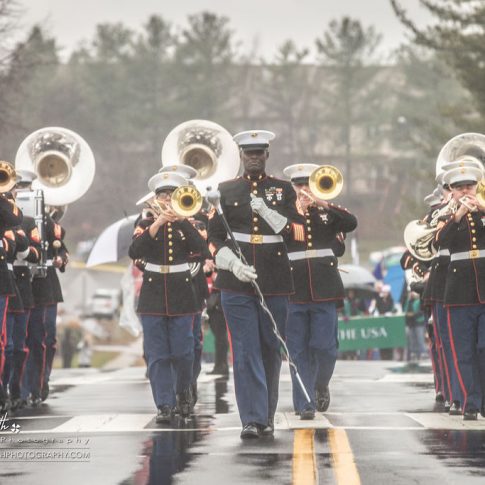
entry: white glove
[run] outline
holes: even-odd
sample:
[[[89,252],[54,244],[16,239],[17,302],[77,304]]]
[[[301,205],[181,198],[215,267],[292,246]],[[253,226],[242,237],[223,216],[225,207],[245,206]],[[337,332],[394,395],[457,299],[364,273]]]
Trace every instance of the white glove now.
[[[251,196],[251,200],[250,204],[253,211],[261,216],[268,224],[273,230],[276,234],[280,233],[287,223],[287,218],[280,214],[276,211],[267,207],[263,199],[255,196],[254,194],[250,194]]]
[[[29,255],[30,251],[30,247],[23,251],[18,251],[16,254],[16,259],[19,260],[23,260]]]
[[[217,253],[215,257],[216,266],[220,269],[231,271],[241,282],[251,282],[257,278],[256,272],[253,266],[246,265],[240,261],[240,259],[227,247],[222,247]]]

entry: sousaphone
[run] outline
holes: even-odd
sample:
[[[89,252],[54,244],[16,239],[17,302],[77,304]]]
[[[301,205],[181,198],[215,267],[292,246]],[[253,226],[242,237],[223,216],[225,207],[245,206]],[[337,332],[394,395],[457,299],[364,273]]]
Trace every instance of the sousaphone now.
[[[23,140],[17,152],[15,163],[16,169],[28,170],[35,173],[37,177],[32,186],[33,190],[43,190],[45,204],[58,210],[83,196],[92,184],[95,172],[95,161],[93,153],[86,141],[78,134],[68,129],[60,127],[46,127],[33,132]]]
[[[161,154],[162,166],[176,164],[187,165],[197,170],[197,175],[192,181],[200,192],[204,194],[209,186],[215,189],[220,182],[233,178],[238,174],[240,163],[239,150],[230,133],[224,128],[216,123],[206,120],[190,120],[178,125],[170,131],[163,144]]]

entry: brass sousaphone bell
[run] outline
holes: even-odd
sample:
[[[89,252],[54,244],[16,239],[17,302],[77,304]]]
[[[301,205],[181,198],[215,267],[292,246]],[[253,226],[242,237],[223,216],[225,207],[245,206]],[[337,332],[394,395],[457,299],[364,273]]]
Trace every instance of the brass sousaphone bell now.
[[[341,193],[343,186],[343,177],[341,172],[336,167],[329,165],[323,165],[314,170],[310,175],[309,180],[309,189],[314,197],[320,200],[330,200],[336,198]]]
[[[62,127],[46,127],[35,131],[26,137],[21,144],[16,154],[15,167],[19,170],[27,170],[35,173],[37,178],[32,185],[33,190],[43,190],[45,204],[53,210],[64,212],[68,205],[83,196],[92,184],[95,173],[95,159],[92,151],[88,144],[80,135],[73,131]]]
[[[13,166],[8,162],[4,161],[0,161],[0,193],[4,193],[8,192],[15,186],[16,182],[16,172]]]

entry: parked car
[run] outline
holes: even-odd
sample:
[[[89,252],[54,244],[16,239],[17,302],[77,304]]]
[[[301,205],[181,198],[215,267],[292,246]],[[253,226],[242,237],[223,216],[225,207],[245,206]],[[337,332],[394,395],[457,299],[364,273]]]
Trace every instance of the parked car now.
[[[96,318],[103,318],[114,319],[119,317],[121,306],[121,290],[117,289],[97,289],[91,298],[90,303],[90,314]]]

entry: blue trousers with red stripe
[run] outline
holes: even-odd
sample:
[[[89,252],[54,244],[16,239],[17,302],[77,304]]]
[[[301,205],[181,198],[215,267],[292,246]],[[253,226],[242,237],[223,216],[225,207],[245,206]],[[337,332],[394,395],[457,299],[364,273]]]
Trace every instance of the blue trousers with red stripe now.
[[[170,316],[140,314],[144,334],[143,347],[148,369],[148,375],[155,404],[159,408],[164,405],[172,407],[176,404],[175,395],[189,389],[192,379],[194,351],[194,342],[193,331],[194,315]]]
[[[463,402],[463,398],[461,389],[453,360],[453,356],[451,347],[450,334],[448,326],[447,310],[442,303],[436,302],[434,305],[433,317],[436,322],[436,326],[438,331],[441,344],[441,359],[443,367],[443,372],[444,384],[443,389],[446,400],[450,402],[454,401]]]
[[[485,303],[467,306],[457,307],[453,306],[448,308],[448,326],[450,334],[450,340],[453,358],[458,379],[463,395],[463,401],[462,406],[465,411],[473,411],[480,410],[482,403],[482,396],[485,392]]]
[[[234,360],[233,366],[235,391],[240,418],[243,426],[251,423],[266,425],[269,419],[273,419],[277,407],[281,361],[280,343],[273,331],[273,327],[269,318],[262,308],[257,296],[221,291],[221,301],[223,310],[230,331]],[[285,338],[285,328],[288,315],[288,296],[269,296],[264,298],[276,322],[280,335]]]
[[[292,370],[293,403],[295,411],[300,412],[307,408],[315,409],[315,388],[322,390],[327,387],[333,373],[337,357],[338,340],[337,329],[337,319],[336,302],[319,302],[303,304],[290,304],[290,311],[286,330],[288,350],[312,402],[308,403]]]

